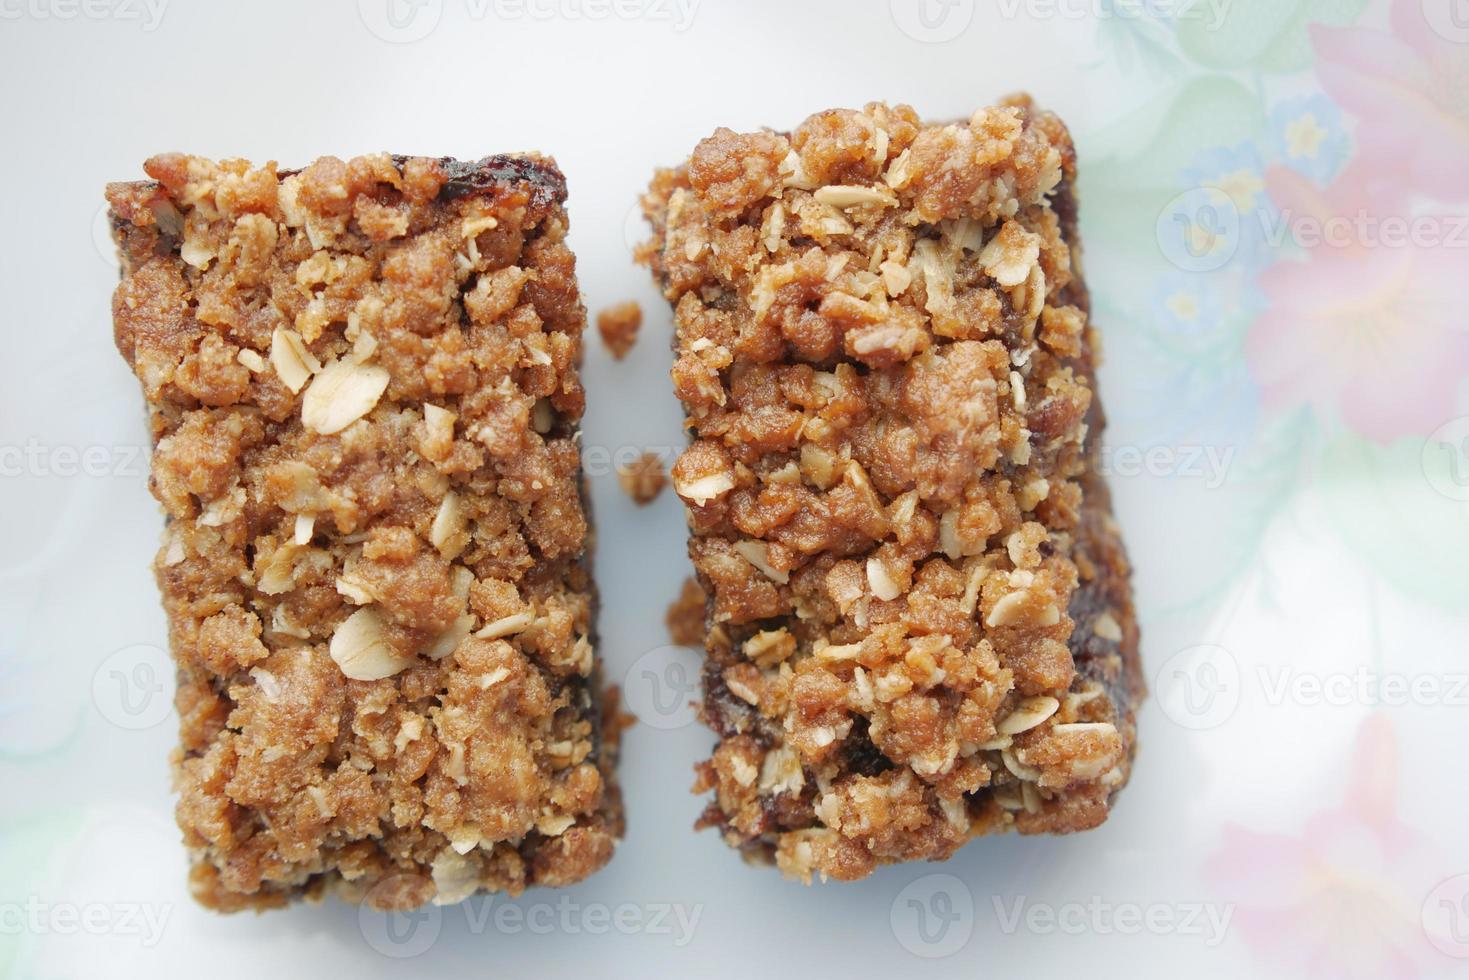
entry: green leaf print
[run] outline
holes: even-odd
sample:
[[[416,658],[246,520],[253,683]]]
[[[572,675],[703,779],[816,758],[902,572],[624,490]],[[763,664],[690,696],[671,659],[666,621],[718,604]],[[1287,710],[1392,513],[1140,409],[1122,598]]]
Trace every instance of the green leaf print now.
[[[1166,268],[1156,236],[1156,222],[1170,201],[1182,191],[1181,175],[1203,149],[1257,140],[1265,131],[1266,119],[1257,96],[1233,80],[1218,75],[1194,78],[1108,127],[1082,135],[1077,141],[1085,160],[1081,172],[1080,195],[1087,234],[1147,264],[1150,274]]]
[[[1404,439],[1384,448],[1350,435],[1339,438],[1326,452],[1319,474],[1318,489],[1324,512],[1344,542],[1372,564],[1380,576],[1406,594],[1461,612],[1469,586],[1469,503],[1451,497],[1435,488],[1455,486],[1448,456],[1424,451],[1423,440]]]
[[[1367,8],[1368,0],[1231,0],[1220,7],[1208,2],[1196,3],[1179,17],[1178,36],[1183,51],[1202,66],[1219,69],[1255,68],[1265,72],[1284,73],[1308,68],[1313,60],[1307,28],[1312,22],[1339,25],[1352,23]]]

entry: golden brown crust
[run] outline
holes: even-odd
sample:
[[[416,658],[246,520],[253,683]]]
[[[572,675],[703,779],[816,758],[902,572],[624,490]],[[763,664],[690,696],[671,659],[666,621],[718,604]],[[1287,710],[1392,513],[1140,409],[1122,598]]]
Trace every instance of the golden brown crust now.
[[[620,725],[601,726],[584,498],[575,437],[584,402],[577,370],[585,318],[565,237],[564,181],[549,159],[499,156],[474,163],[384,156],[320,160],[299,173],[173,154],[147,161],[148,181],[108,187],[124,270],[113,304],[117,346],[144,386],[155,446],[151,485],[169,518],[156,568],[178,667],[180,825],[195,859],[190,883],[201,902],[227,911],[331,892],[391,909],[459,900],[477,891],[576,882],[608,861],[623,820],[613,769]]]
[[[686,407],[692,443],[671,470],[674,487],[689,509],[691,557],[708,600],[704,715],[721,740],[695,787],[715,794],[703,820],[751,856],[773,858],[788,875],[859,879],[884,862],[946,857],[973,835],[994,831],[1065,832],[1097,825],[1130,772],[1141,686],[1127,563],[1094,462],[1102,418],[1094,396],[1096,359],[1075,229],[1075,154],[1064,125],[1021,97],[952,125],[925,125],[907,106],[819,112],[790,134],[715,132],[681,168],[659,172],[643,204],[657,236],[642,252],[676,312],[674,388]]]

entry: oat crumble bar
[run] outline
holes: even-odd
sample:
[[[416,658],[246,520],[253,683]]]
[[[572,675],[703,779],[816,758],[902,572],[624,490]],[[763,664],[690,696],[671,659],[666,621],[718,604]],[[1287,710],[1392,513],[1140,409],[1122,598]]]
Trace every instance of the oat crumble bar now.
[[[191,888],[201,903],[222,910],[268,907],[329,892],[385,909],[457,902],[479,891],[574,883],[607,863],[623,825],[614,767],[620,718],[598,678],[587,519],[576,439],[585,399],[577,371],[585,319],[566,238],[565,181],[549,158],[501,155],[473,163],[382,155],[318,161],[301,172],[172,154],[147,161],[148,180],[107,188],[124,273],[113,303],[116,345],[143,384],[154,445],[151,488],[168,515],[156,569],[178,670],[177,816],[192,857]]]
[[[1063,123],[1019,96],[956,124],[925,124],[905,105],[816,113],[792,133],[716,131],[682,167],[659,172],[643,204],[657,236],[642,252],[675,311],[673,385],[686,410],[692,442],[671,471],[674,488],[688,508],[691,557],[707,599],[704,717],[720,738],[694,789],[715,794],[702,820],[753,859],[773,859],[788,876],[859,879],[886,862],[945,858],[978,833],[1067,833],[1100,825],[1131,770],[1136,709],[1144,694],[1128,564],[1095,459],[1104,418],[1094,393],[1098,345],[1079,268],[1073,147]]]

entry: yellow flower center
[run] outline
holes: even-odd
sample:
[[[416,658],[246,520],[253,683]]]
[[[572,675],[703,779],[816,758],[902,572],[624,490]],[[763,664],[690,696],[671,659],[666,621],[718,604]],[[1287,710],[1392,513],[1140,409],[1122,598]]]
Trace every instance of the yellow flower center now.
[[[1256,196],[1265,189],[1262,178],[1252,170],[1242,169],[1223,175],[1211,185],[1229,198],[1238,212],[1243,214],[1253,209]]]
[[[1288,154],[1294,158],[1317,158],[1321,145],[1329,134],[1328,130],[1320,125],[1313,113],[1308,112],[1288,125],[1285,130],[1285,138]]]
[[[1182,320],[1191,321],[1199,316],[1200,308],[1197,297],[1191,293],[1179,292],[1172,295],[1168,300],[1166,305],[1173,314]]]

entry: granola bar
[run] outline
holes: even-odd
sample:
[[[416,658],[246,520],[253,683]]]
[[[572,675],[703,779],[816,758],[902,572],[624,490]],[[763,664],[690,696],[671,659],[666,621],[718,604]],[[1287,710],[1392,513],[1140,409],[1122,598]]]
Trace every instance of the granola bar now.
[[[1018,97],[954,124],[925,124],[906,106],[818,112],[791,133],[716,131],[682,167],[659,172],[643,204],[657,235],[643,253],[675,311],[673,385],[686,410],[692,442],[672,469],[673,486],[688,508],[691,557],[707,599],[704,718],[720,738],[694,789],[715,794],[702,820],[751,858],[772,859],[789,876],[859,879],[886,862],[946,858],[971,837],[991,832],[1056,833],[1090,829],[1103,821],[1134,760],[1136,707],[1144,694],[1127,562],[1096,460],[1103,418],[1095,394],[1098,345],[1079,268],[1073,146],[1061,121]]]
[[[155,567],[178,669],[177,817],[193,859],[191,889],[202,904],[227,911],[331,893],[386,909],[456,902],[476,892],[574,883],[605,864],[621,832],[615,692],[603,692],[596,672],[593,589],[587,557],[588,527],[576,435],[585,400],[577,371],[585,319],[566,236],[565,181],[549,158],[497,156],[474,163],[399,157],[323,158],[300,172],[172,154],[145,163],[151,181],[113,184],[107,189],[124,272],[113,302],[116,345],[143,385],[154,445],[151,486],[168,519]]]

